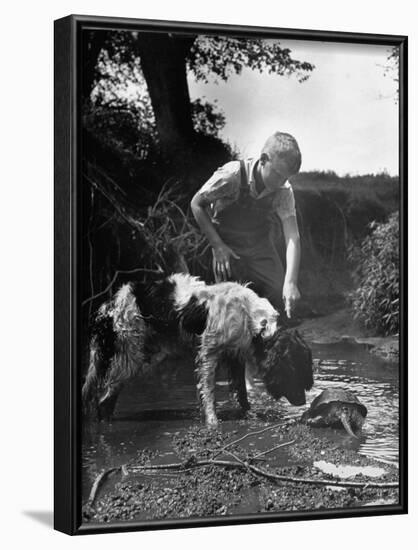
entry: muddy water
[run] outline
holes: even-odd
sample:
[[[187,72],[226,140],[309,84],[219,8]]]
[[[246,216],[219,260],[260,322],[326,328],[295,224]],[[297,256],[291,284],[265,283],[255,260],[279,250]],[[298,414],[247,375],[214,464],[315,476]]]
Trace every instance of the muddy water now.
[[[177,360],[164,365],[154,380],[134,380],[121,396],[112,423],[90,423],[84,426],[83,439],[83,494],[85,498],[97,473],[106,468],[122,464],[134,458],[138,450],[147,448],[158,451],[158,463],[179,461],[171,446],[171,437],[175,434],[180,435],[192,426],[201,422],[197,409],[196,391],[192,362],[185,360]],[[398,364],[383,360],[369,353],[365,346],[349,343],[313,345],[313,354],[315,366],[315,385],[307,395],[307,406],[324,388],[339,387],[353,391],[367,407],[368,413],[360,438],[354,441],[343,430],[317,429],[317,433],[325,438],[335,441],[336,445],[356,450],[362,454],[392,463],[398,463],[398,425],[399,421]],[[251,430],[241,419],[237,407],[230,399],[227,384],[220,374],[216,390],[217,408],[223,431],[233,431],[239,436]],[[256,388],[249,394],[254,409],[265,411],[267,417],[261,419],[269,421],[268,411],[274,411],[275,419],[299,418],[307,407],[293,407],[284,399],[276,402],[266,396],[261,382],[256,380]],[[274,432],[269,436],[249,441],[247,445],[256,447],[261,451],[275,445]],[[285,448],[274,456],[276,466],[288,460]]]

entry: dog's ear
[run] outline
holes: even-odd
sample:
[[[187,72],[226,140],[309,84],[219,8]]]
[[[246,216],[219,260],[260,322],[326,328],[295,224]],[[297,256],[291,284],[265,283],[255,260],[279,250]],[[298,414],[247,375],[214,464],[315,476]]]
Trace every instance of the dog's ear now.
[[[308,347],[305,352],[306,356],[305,373],[305,388],[308,392],[311,389],[314,383],[313,374],[313,366],[312,353],[311,351]]]
[[[312,387],[314,382],[313,377],[313,368],[312,351],[300,334],[296,329],[293,334],[296,341],[300,347],[300,352],[301,356],[300,361],[300,365],[301,373],[303,373],[304,386],[306,390],[310,390]]]
[[[161,272],[161,274],[154,274],[153,279],[149,279],[145,282],[136,282],[132,284],[132,291],[135,297],[136,302],[142,314],[146,317],[151,316],[154,318],[166,321],[170,319],[173,313],[173,307],[171,298],[175,287],[175,283],[171,281]]]
[[[299,406],[305,404],[306,400],[305,395],[305,390],[310,389],[313,383],[312,372],[312,360],[310,350],[299,334],[295,335],[292,331],[285,330],[277,332],[268,343],[269,346],[264,364],[264,369],[263,378],[268,392],[275,398],[285,397],[294,405]]]
[[[254,336],[252,340],[255,358],[257,362],[261,362],[265,361],[268,351],[272,344],[270,340],[264,340],[261,334],[259,333]]]

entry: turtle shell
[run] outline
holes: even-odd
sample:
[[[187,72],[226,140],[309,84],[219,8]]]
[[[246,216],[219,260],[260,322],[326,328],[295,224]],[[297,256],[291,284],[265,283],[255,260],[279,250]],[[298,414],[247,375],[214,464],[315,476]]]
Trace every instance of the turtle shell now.
[[[335,403],[342,405],[347,405],[354,406],[364,418],[367,414],[367,409],[358,399],[356,395],[346,390],[339,388],[331,388],[325,390],[312,401],[309,411],[309,416],[320,415],[330,404]]]

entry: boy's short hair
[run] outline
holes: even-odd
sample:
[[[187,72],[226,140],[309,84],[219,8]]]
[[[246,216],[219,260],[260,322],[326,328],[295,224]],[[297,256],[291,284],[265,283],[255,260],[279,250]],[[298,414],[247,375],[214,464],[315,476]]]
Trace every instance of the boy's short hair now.
[[[273,162],[275,158],[281,160],[285,160],[290,170],[295,174],[299,171],[301,164],[301,153],[296,139],[291,134],[280,132],[276,132],[268,138],[260,153],[266,153]]]

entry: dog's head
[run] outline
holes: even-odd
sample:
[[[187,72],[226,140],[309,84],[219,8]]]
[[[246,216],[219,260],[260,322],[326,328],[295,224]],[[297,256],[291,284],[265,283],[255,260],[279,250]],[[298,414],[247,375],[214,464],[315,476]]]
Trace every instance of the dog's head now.
[[[268,341],[264,342],[264,356],[261,363],[261,375],[268,393],[276,399],[286,397],[292,405],[300,406],[306,403],[305,391],[311,389],[313,382],[312,355],[310,349],[300,336],[296,331],[283,330],[278,332],[271,337]]]

